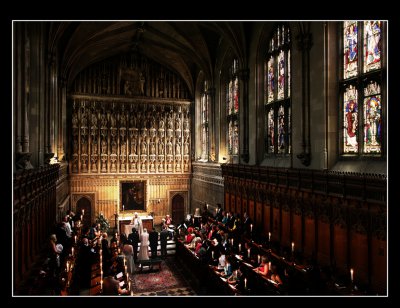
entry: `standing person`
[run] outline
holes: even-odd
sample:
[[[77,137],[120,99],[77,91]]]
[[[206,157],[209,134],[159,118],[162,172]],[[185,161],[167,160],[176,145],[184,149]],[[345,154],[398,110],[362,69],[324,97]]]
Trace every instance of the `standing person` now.
[[[221,222],[223,217],[223,211],[220,203],[218,203],[217,206],[215,218],[217,221]]]
[[[158,232],[153,228],[151,232],[149,234],[149,239],[151,251],[151,258],[153,258],[157,257],[157,253],[158,239]]]
[[[167,226],[164,225],[162,228],[162,232],[161,230],[160,235],[161,252],[161,256],[164,260],[167,256],[167,245],[168,235]]]
[[[132,233],[128,235],[128,240],[133,247],[134,255],[134,260],[136,263],[137,259],[138,247],[139,239],[139,235],[138,231],[134,228],[132,228]]]
[[[140,236],[140,240],[141,244],[139,252],[138,259],[139,261],[144,260],[149,260],[148,252],[149,242],[149,233],[147,232],[147,228],[145,228],[144,227],[143,232]]]
[[[123,246],[123,247],[122,251],[127,261],[127,267],[128,273],[132,275],[134,272],[135,268],[133,255],[134,253],[133,246],[127,241],[126,241]]]

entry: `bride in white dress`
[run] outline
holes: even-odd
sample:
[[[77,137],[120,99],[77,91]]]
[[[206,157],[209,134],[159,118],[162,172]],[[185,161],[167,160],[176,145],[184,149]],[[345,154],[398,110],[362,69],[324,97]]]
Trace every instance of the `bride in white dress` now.
[[[138,260],[149,260],[148,250],[149,244],[149,233],[148,233],[146,228],[144,228],[142,233],[139,238],[140,238],[140,248],[138,256]]]

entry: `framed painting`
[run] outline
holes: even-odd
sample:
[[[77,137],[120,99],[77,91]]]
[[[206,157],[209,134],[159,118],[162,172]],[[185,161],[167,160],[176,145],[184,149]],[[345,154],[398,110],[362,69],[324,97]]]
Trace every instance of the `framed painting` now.
[[[120,211],[146,211],[146,206],[145,202],[146,198],[146,191],[145,187],[146,181],[120,181]]]

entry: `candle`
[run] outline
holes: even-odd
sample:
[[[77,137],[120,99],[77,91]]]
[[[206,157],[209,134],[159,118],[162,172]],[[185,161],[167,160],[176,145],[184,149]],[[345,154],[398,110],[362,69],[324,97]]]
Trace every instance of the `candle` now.
[[[232,247],[234,243],[234,239],[232,237],[231,242]]]
[[[127,273],[127,266],[125,264],[124,269],[125,267],[125,273]]]
[[[248,258],[250,258],[250,247],[248,250]]]
[[[239,252],[241,251],[241,246],[240,242],[238,246]]]
[[[250,230],[252,233],[253,225],[253,224],[250,224]]]
[[[212,251],[212,259],[214,259],[214,251]]]
[[[100,282],[101,287],[101,291],[103,288],[103,282],[102,278]]]
[[[81,215],[81,220],[83,220],[83,215]]]
[[[247,289],[247,278],[245,278],[244,281],[244,288]]]
[[[74,239],[75,245],[77,242],[77,236],[75,234]]]
[[[82,215],[84,215],[84,209],[82,209]]]
[[[268,237],[269,243],[271,240],[271,232],[269,232],[268,235],[269,239]]]
[[[72,256],[74,256],[74,248],[73,246],[71,250]]]
[[[217,215],[218,210],[217,207],[215,210],[215,211]]]
[[[351,282],[353,282],[354,278],[354,271],[352,267],[350,270],[350,274]]]
[[[69,261],[67,261],[66,266],[66,271],[69,272]]]
[[[206,206],[208,210],[209,205],[207,203]]]
[[[194,218],[192,218],[192,222],[194,225]]]
[[[271,270],[271,267],[272,263],[270,261],[268,264],[268,269]]]
[[[123,212],[124,210],[124,204],[123,206]]]
[[[294,251],[294,243],[293,241],[291,245],[292,249],[292,254]]]
[[[187,235],[185,235],[185,242],[187,242]]]
[[[258,263],[260,263],[260,258],[261,258],[259,254],[258,256],[257,260],[258,258]]]
[[[120,248],[118,248],[118,254],[120,254]]]
[[[235,275],[234,273],[235,276],[233,277],[237,278],[238,277],[237,274],[237,270],[235,270]]]
[[[128,285],[128,290],[131,290],[131,282],[129,280]]]

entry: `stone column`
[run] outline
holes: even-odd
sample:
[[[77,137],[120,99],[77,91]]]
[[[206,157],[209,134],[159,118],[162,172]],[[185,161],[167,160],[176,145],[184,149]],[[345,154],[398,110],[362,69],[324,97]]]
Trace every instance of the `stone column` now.
[[[240,140],[243,140],[238,144],[242,145],[240,147],[241,156],[240,154],[241,161],[245,163],[249,163],[249,129],[248,125],[249,115],[249,106],[248,108],[249,100],[249,69],[241,69],[238,73],[239,78],[241,82],[239,87],[240,93],[239,93],[242,104],[239,106],[243,109],[240,113],[240,122],[239,126]]]

